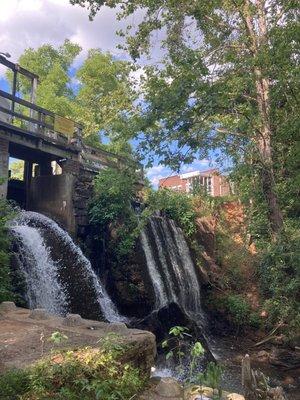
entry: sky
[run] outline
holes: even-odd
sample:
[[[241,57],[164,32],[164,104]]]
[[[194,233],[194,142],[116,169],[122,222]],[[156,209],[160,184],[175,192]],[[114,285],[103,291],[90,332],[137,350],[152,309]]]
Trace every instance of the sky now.
[[[116,35],[116,31],[124,27],[129,23],[134,26],[138,23],[137,17],[132,17],[127,21],[116,21],[116,11],[105,7],[100,12],[93,21],[89,21],[87,10],[78,6],[71,6],[68,0],[0,0],[0,52],[7,52],[11,55],[10,60],[15,63],[24,50],[29,47],[36,48],[46,43],[57,47],[63,43],[66,38],[79,44],[83,50],[75,60],[72,70],[77,69],[83,61],[89,49],[94,48],[99,48],[104,51],[109,51],[117,57],[123,59],[129,58],[123,51],[115,48],[123,40]],[[161,165],[156,165],[147,170],[147,175],[155,188],[159,180],[173,174],[171,170]],[[213,164],[212,160],[205,159],[196,161],[192,164],[182,168],[181,172],[187,172],[195,170],[202,170],[210,168]],[[4,77],[5,70],[0,68],[0,87],[5,88]]]

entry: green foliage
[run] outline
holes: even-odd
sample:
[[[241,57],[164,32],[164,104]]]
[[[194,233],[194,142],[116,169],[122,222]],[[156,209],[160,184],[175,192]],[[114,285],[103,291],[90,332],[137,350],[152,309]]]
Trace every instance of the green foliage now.
[[[183,230],[186,235],[190,237],[196,232],[196,223],[195,225],[196,215],[193,205],[193,201],[191,197],[185,193],[177,192],[171,190],[165,189],[161,189],[157,191],[149,190],[145,200],[147,204],[147,208],[153,213],[155,211],[163,211],[167,216],[175,221]]]
[[[70,69],[75,59],[81,51],[81,46],[66,39],[62,45],[56,48],[49,44],[45,44],[37,49],[29,48],[19,57],[18,64],[39,76],[39,83],[36,94],[36,103],[45,108],[62,116],[70,118],[83,125],[83,134],[87,144],[125,155],[131,155],[132,150],[128,141],[129,133],[128,119],[134,110],[135,95],[130,77],[132,67],[129,62],[117,60],[109,53],[104,53],[97,49],[91,49],[83,63],[76,72],[75,79],[70,76]],[[17,88],[25,99],[30,100],[31,87],[29,79],[21,76]],[[110,140],[110,144],[101,144],[101,134],[105,134]],[[18,111],[24,114],[28,113],[28,109],[17,105]],[[12,75],[9,71],[8,78],[12,84]]]
[[[11,284],[9,264],[10,257],[9,250],[9,246],[10,244],[7,227],[7,223],[14,215],[13,209],[7,201],[0,199],[0,302],[14,299],[11,290]]]
[[[9,165],[9,168],[11,172],[11,177],[12,179],[21,180],[21,181],[23,180],[24,170],[24,161],[22,160],[18,160],[16,161],[15,161]]]
[[[221,388],[221,380],[224,369],[216,363],[210,362],[204,372],[197,372],[205,354],[205,349],[199,341],[194,342],[190,339],[193,337],[189,334],[188,328],[180,326],[174,326],[169,331],[169,338],[162,342],[162,348],[169,350],[166,354],[166,359],[174,358],[178,363],[177,370],[182,373],[184,360],[185,362],[188,357],[188,365],[189,367],[188,376],[185,383],[191,384],[191,383],[202,386],[204,383],[214,389],[213,390],[217,389],[218,393],[216,399],[221,398],[222,391]]]
[[[167,350],[166,356],[166,360],[173,358],[177,361],[177,369],[179,373],[183,373],[184,367],[184,362],[188,358],[189,371],[188,372],[188,380],[190,383],[195,381],[195,376],[196,376],[194,372],[199,362],[202,358],[205,352],[204,348],[200,342],[195,342],[191,341],[192,336],[190,334],[188,328],[180,326],[173,326],[169,331],[169,337],[161,343],[161,348]]]
[[[145,383],[145,377],[141,374],[139,370],[128,364],[121,363],[117,358],[115,353],[106,349],[92,349],[87,348],[74,351],[68,351],[56,353],[38,362],[33,366],[25,370],[19,371],[12,371],[0,376],[0,385],[1,389],[0,400],[9,400],[16,398],[23,400],[45,400],[49,399],[74,400],[93,400],[97,399],[116,400],[120,400],[129,399],[142,389]]]
[[[103,233],[108,226],[113,233],[113,238],[110,245],[114,248],[114,253],[120,258],[129,253],[132,249],[140,231],[138,218],[132,206],[132,202],[136,199],[136,185],[137,178],[133,169],[128,167],[121,170],[110,168],[101,171],[95,179],[94,184],[94,196],[90,206],[89,214],[91,223],[98,227],[99,231]]]
[[[127,346],[123,344],[120,344],[121,340],[121,339],[120,335],[119,335],[114,332],[110,332],[105,336],[100,338],[98,342],[100,345],[101,349],[106,350],[104,351],[109,351],[115,355],[122,354],[126,351]]]
[[[104,53],[97,49],[90,50],[87,58],[77,72],[76,76],[80,83],[79,90],[76,99],[77,117],[85,126],[85,135],[92,137],[100,132],[104,132],[112,139],[120,143],[128,145],[126,138],[128,135],[128,119],[133,109],[133,102],[135,97],[129,75],[131,70],[131,65],[127,62],[115,59],[110,53]],[[117,152],[120,153],[118,145],[116,145]]]
[[[68,340],[68,337],[60,332],[58,331],[56,331],[52,333],[49,339],[53,344],[57,345],[62,343],[63,342]]]
[[[58,114],[64,116],[69,117],[73,117],[73,94],[70,88],[71,79],[68,74],[68,71],[75,58],[81,50],[80,46],[72,42],[67,39],[57,50],[51,44],[46,44],[36,49],[30,48],[26,49],[20,57],[18,61],[21,66],[38,75],[40,80],[37,90],[37,104]],[[30,97],[30,81],[25,77],[21,77],[19,83],[18,89],[28,101]],[[10,82],[12,83],[11,74],[8,74]]]
[[[8,400],[17,399],[25,393],[29,390],[30,383],[30,379],[28,371],[15,369],[17,370],[11,370],[0,376],[0,389],[1,387],[0,396],[0,400]]]
[[[300,230],[299,225],[291,224],[286,226],[285,232],[280,236],[276,242],[265,244],[264,248],[262,251],[262,257],[259,268],[260,285],[263,294],[266,300],[264,306],[268,312],[268,316],[267,321],[270,326],[281,323],[285,325],[289,334],[299,331],[300,323],[300,266],[299,262],[300,258]]]
[[[242,327],[248,324],[251,311],[251,309],[248,303],[243,297],[242,295],[229,295],[226,300],[226,305],[227,309],[231,316],[233,321],[238,327]]]
[[[279,205],[284,207],[290,216],[299,213],[299,173],[297,165],[299,158],[299,120],[298,116],[299,100],[297,94],[299,90],[299,59],[294,55],[299,53],[299,45],[295,38],[298,34],[297,3],[293,0],[270,0],[266,8],[263,2],[216,0],[197,0],[190,2],[183,0],[150,1],[69,0],[73,4],[89,7],[91,19],[105,6],[120,8],[118,18],[128,19],[138,13],[143,15],[138,25],[128,26],[125,32],[118,32],[125,40],[124,47],[135,61],[149,54],[153,46],[160,47],[161,61],[143,67],[143,78],[140,86],[142,99],[139,110],[132,124],[132,135],[142,137],[140,151],[150,156],[150,161],[158,157],[168,166],[179,168],[182,162],[190,163],[193,159],[207,157],[213,148],[223,155],[217,157],[220,162],[224,156],[231,159],[233,166],[246,166],[254,184],[262,190],[262,198],[252,197],[252,202],[264,211],[258,214],[266,219],[260,226],[263,231],[277,231],[274,221],[277,217],[278,227],[282,226]],[[153,41],[155,35],[159,36],[164,31],[163,40]]]
[[[223,367],[213,362],[209,362],[209,363],[204,373],[203,380],[204,383],[208,386],[218,391],[217,399],[221,399],[222,395],[221,382],[222,375],[224,371]]]
[[[222,313],[223,317],[228,320],[233,328],[236,327],[236,334],[243,332],[249,328],[253,328],[257,329],[262,327],[262,322],[260,317],[258,311],[252,309],[246,297],[242,294],[237,294],[235,290],[231,289],[226,292],[217,295],[213,294],[210,294],[207,299],[207,303],[210,309],[214,310]]]

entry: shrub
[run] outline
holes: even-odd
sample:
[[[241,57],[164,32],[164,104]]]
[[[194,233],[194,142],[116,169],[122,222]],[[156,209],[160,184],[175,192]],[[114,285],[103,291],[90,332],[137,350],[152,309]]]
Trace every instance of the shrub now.
[[[213,305],[217,308],[223,311],[227,316],[231,323],[239,329],[244,329],[249,326],[257,328],[261,326],[261,321],[258,313],[254,312],[251,307],[247,300],[240,294],[229,294],[217,299],[212,301]]]
[[[13,217],[14,213],[12,206],[5,200],[0,199],[0,204],[0,302],[8,300],[12,300],[13,296],[11,290],[11,285],[9,264],[10,256],[9,251],[9,247],[10,243],[8,234],[7,229],[7,222]]]
[[[112,244],[115,253],[118,258],[122,257],[130,252],[134,245],[135,241],[139,234],[139,222],[138,217],[133,209],[132,204],[136,197],[136,176],[132,169],[126,168],[122,170],[107,168],[98,174],[94,181],[94,196],[90,206],[89,214],[91,223],[96,226],[100,235],[109,226],[115,233],[115,237]]]
[[[11,400],[16,399],[20,396],[24,394],[28,390],[30,381],[28,371],[22,370],[12,370],[7,372],[3,375],[0,375],[0,400]]]
[[[129,399],[142,389],[145,383],[145,378],[140,371],[129,364],[123,364],[118,361],[118,352],[105,349],[94,349],[86,348],[75,351],[69,351],[54,353],[50,356],[38,362],[34,366],[23,371],[8,372],[0,378],[0,383],[2,391],[0,395],[0,400],[10,400],[16,398],[23,400],[43,400],[50,399],[73,400],[89,400],[95,399],[118,400]]]
[[[240,295],[230,295],[227,297],[226,304],[227,308],[235,324],[240,327],[246,325],[248,323],[251,310],[249,305],[245,299]]]
[[[190,237],[196,232],[196,213],[194,210],[192,197],[184,193],[176,192],[171,190],[165,189],[161,189],[157,191],[149,190],[146,197],[147,208],[153,213],[155,211],[161,211],[165,212],[166,216],[174,220],[183,230],[186,235]]]
[[[299,263],[300,257],[300,230],[298,226],[292,226],[288,224],[283,232],[276,242],[265,244],[259,268],[260,286],[263,294],[266,299],[264,306],[268,312],[267,324],[271,325],[282,323],[287,325],[290,334],[300,328],[300,267]]]

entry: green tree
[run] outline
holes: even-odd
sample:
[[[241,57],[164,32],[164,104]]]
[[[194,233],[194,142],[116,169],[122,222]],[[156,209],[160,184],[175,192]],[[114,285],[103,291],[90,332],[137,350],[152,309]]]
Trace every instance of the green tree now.
[[[79,82],[79,90],[76,99],[77,119],[85,124],[85,134],[89,136],[92,143],[99,142],[98,136],[100,132],[104,133],[113,140],[116,149],[125,151],[127,141],[125,140],[128,123],[127,121],[133,109],[133,103],[135,98],[130,79],[131,66],[128,62],[115,60],[110,53],[103,53],[97,49],[90,50],[87,58],[77,72],[76,76]]]
[[[117,60],[109,53],[103,53],[97,49],[90,50],[88,56],[76,72],[76,83],[73,82],[70,73],[70,69],[75,59],[81,50],[80,46],[66,39],[62,45],[56,49],[51,44],[45,44],[37,49],[27,48],[17,61],[24,67],[40,76],[36,96],[36,103],[41,106],[60,115],[70,118],[83,125],[83,133],[86,143],[101,147],[101,133],[109,137],[110,141],[109,145],[102,145],[105,149],[120,154],[131,155],[131,147],[128,142],[129,131],[128,126],[128,119],[134,109],[133,105],[135,98],[130,77],[131,67],[130,63]],[[24,98],[30,100],[31,82],[25,77],[20,77],[18,88]],[[11,82],[12,76],[8,74]]]
[[[37,88],[36,99],[36,103],[41,106],[60,115],[73,118],[74,112],[74,106],[73,102],[74,94],[71,88],[71,79],[68,73],[71,66],[76,56],[80,53],[81,49],[79,45],[73,43],[67,39],[57,50],[51,44],[46,44],[36,49],[28,48],[24,52],[19,58],[18,63],[25,68],[39,76],[39,84]],[[31,88],[31,82],[25,77],[20,77],[18,90],[22,93],[23,97],[29,99]]]
[[[134,60],[150,50],[155,32],[160,32],[163,37],[161,41],[162,52],[164,56],[163,65],[147,67],[143,88],[146,105],[135,130],[144,132],[143,149],[157,152],[167,164],[175,167],[182,161],[190,162],[194,157],[204,155],[210,148],[221,149],[236,162],[242,162],[254,169],[258,175],[267,208],[271,231],[276,234],[282,229],[283,219],[276,191],[276,173],[274,163],[278,156],[274,153],[280,149],[282,154],[289,152],[295,142],[295,114],[297,102],[296,87],[300,84],[295,78],[298,62],[299,41],[295,40],[297,33],[297,3],[293,0],[197,0],[193,1],[181,0],[120,1],[112,0],[70,0],[72,4],[78,4],[89,7],[91,19],[103,5],[111,7],[121,6],[120,18],[129,16],[143,9],[143,18],[137,29],[128,27],[126,47]]]
[[[9,168],[11,172],[11,178],[19,180],[23,180],[24,168],[24,161],[22,160],[16,160],[9,165]]]
[[[9,246],[10,244],[7,229],[7,223],[13,216],[13,210],[6,200],[0,199],[0,302],[4,301],[11,300],[13,296],[11,290],[11,283],[9,265],[10,256],[9,251]],[[0,185],[1,183],[1,177],[0,179]]]

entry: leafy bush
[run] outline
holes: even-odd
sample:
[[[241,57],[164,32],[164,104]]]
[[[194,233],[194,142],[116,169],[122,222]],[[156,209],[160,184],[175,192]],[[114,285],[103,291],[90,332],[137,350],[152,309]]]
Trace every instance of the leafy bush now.
[[[230,323],[231,326],[237,328],[237,332],[242,331],[249,327],[257,328],[261,328],[261,319],[259,313],[253,310],[245,297],[241,294],[237,294],[232,291],[227,292],[229,293],[224,293],[217,296],[213,293],[208,295],[206,303],[211,310],[220,312]]]
[[[100,231],[100,235],[109,225],[111,230],[115,233],[113,242],[114,252],[118,257],[128,254],[133,247],[135,241],[139,234],[139,228],[138,230],[139,221],[137,216],[133,209],[132,204],[136,197],[136,183],[137,179],[133,170],[128,168],[121,170],[111,168],[107,168],[99,173],[95,179],[94,184],[94,196],[90,206],[90,222],[96,226]]]
[[[259,267],[260,285],[263,294],[266,299],[264,306],[268,312],[267,322],[271,325],[281,323],[286,324],[290,333],[299,330],[300,324],[300,230],[298,226],[290,226],[288,225],[276,242],[272,242],[265,245],[261,262]]]
[[[110,230],[114,232],[113,247],[115,253],[119,259],[130,253],[134,246],[135,242],[148,219],[155,211],[163,211],[170,218],[174,219],[181,227],[187,236],[192,236],[196,230],[195,219],[196,221],[196,214],[193,208],[192,198],[185,194],[163,189],[164,190],[154,191],[150,189],[145,191],[145,202],[146,206],[140,215],[135,212],[132,205],[135,201],[137,196],[136,180],[136,176],[132,169],[127,169],[119,170],[108,168],[99,173],[94,182],[94,197],[90,205],[90,221],[99,228],[100,232],[105,230],[109,226]]]
[[[28,371],[22,370],[12,370],[7,372],[3,375],[0,375],[0,400],[9,400],[16,399],[20,396],[24,394],[29,389],[30,379]]]
[[[234,323],[239,327],[241,327],[247,325],[249,321],[249,318],[251,311],[250,305],[247,302],[241,295],[229,295],[226,300],[226,306],[229,313]]]
[[[87,348],[74,351],[69,351],[54,353],[50,356],[37,363],[32,367],[22,371],[11,371],[0,377],[0,385],[1,389],[0,400],[10,400],[16,398],[23,400],[44,400],[49,399],[74,400],[92,400],[96,399],[117,400],[129,399],[142,389],[145,383],[145,378],[140,371],[129,364],[123,364],[118,361],[118,352],[105,349],[93,349]]]
[[[11,292],[11,285],[9,263],[10,256],[9,251],[9,238],[6,225],[9,219],[13,217],[14,213],[13,209],[7,201],[1,199],[0,202],[0,302],[4,301],[11,300],[13,296]]]
[[[199,372],[203,364],[203,357],[205,353],[205,349],[199,341],[194,342],[188,328],[180,326],[174,326],[169,331],[169,337],[162,342],[162,348],[167,349],[166,360],[173,358],[177,363],[177,372],[179,373],[184,384],[192,384],[202,386],[204,384],[211,387],[213,390],[214,399],[220,400],[222,396],[221,380],[224,370],[222,366],[213,362],[209,362],[206,368],[203,372]],[[217,390],[217,394],[215,394],[215,389]]]
[[[111,168],[108,168],[101,171],[94,180],[94,197],[90,209],[90,221],[102,225],[104,225],[118,220],[122,220],[131,215],[132,211],[131,203],[135,197],[135,184],[136,178],[130,169],[119,170]]]
[[[185,193],[176,192],[171,190],[165,189],[161,189],[157,191],[150,190],[147,194],[146,199],[148,210],[151,210],[151,212],[158,211],[163,211],[167,216],[175,221],[183,230],[186,235],[190,237],[196,232],[196,226],[195,222],[196,218],[196,213],[193,207],[193,201],[191,197]]]

